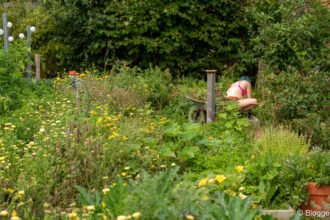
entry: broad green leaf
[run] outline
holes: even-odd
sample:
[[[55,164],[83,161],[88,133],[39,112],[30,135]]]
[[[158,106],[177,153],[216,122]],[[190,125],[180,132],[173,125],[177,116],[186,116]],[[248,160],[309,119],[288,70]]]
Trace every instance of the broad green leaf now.
[[[184,148],[180,154],[180,157],[188,159],[193,158],[194,158],[196,153],[200,150],[197,146],[188,146]]]
[[[176,157],[175,153],[166,147],[167,146],[161,145],[163,146],[158,146],[157,149],[159,151],[159,155],[162,157]]]
[[[179,135],[180,133],[180,132],[179,128],[172,128],[165,130],[164,133],[169,136],[171,137],[175,137]]]
[[[194,131],[200,128],[201,126],[200,124],[194,123],[185,123],[183,126],[183,130],[188,131],[194,130]]]
[[[141,140],[147,145],[151,147],[153,147],[158,144],[159,140],[160,139],[152,138],[145,138]]]
[[[182,133],[179,135],[184,141],[190,141],[196,136],[196,132],[194,131],[186,131]]]

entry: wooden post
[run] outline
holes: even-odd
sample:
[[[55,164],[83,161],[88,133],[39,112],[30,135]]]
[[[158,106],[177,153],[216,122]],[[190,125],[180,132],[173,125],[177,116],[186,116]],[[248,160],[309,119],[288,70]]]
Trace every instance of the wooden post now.
[[[207,123],[211,123],[215,121],[215,88],[216,70],[207,70],[205,71],[207,74]]]
[[[35,57],[36,74],[36,78],[37,80],[41,80],[40,69],[40,54],[36,54]]]

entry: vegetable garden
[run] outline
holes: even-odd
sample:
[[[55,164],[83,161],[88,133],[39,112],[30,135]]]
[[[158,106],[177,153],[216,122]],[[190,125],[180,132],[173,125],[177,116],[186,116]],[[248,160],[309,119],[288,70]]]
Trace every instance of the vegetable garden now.
[[[26,48],[26,39],[16,39],[9,43],[9,53],[0,45],[0,219],[176,219],[238,219],[276,219],[264,210],[292,210],[291,219],[303,219],[311,215],[306,210],[313,211],[312,217],[324,218],[330,210],[329,115],[329,9],[325,2],[315,1],[186,1],[159,2],[146,0],[134,1],[73,1],[18,1],[1,4],[0,12],[6,13],[15,26],[10,31],[14,37],[22,32],[27,24],[35,26],[37,31],[33,34],[32,48]],[[216,113],[214,123],[191,123],[188,119],[189,110],[194,104],[186,96],[206,101],[207,85],[204,71],[209,68],[217,69],[216,87],[223,98],[230,84],[244,74],[252,78],[253,96],[265,103],[250,110],[261,121],[258,127],[251,126],[246,116],[241,114],[236,101],[228,101]],[[26,57],[29,52],[41,54],[42,80],[25,78],[26,64],[32,62]],[[312,182],[325,191],[323,200],[310,202],[308,188]],[[72,69],[81,81],[79,107],[73,86]]]

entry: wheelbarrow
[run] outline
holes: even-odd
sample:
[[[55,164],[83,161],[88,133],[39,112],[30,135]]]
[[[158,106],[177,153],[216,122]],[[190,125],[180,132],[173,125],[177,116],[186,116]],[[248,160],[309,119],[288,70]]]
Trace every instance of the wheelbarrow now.
[[[207,115],[206,106],[206,102],[201,101],[187,96],[185,97],[190,100],[194,103],[194,106],[191,107],[189,111],[188,118],[189,121],[193,123],[205,123],[206,121],[206,113]],[[220,91],[216,89],[217,94],[218,98],[218,102],[216,105],[216,111],[221,106],[228,105],[226,104],[220,104],[220,100],[221,96]]]
[[[194,106],[191,107],[189,111],[188,118],[189,122],[196,123],[203,123],[203,125],[206,121],[206,117],[207,113],[206,108],[206,102],[201,101],[187,96],[185,97],[190,100],[194,103]],[[254,116],[251,115],[251,112],[248,112],[247,115],[248,120],[249,124],[255,127],[259,127],[260,126],[260,122],[259,119]],[[220,103],[221,96],[220,91],[216,89],[217,94],[218,98],[218,102],[215,107],[216,108],[215,111],[219,110],[222,107],[228,105],[228,103]]]

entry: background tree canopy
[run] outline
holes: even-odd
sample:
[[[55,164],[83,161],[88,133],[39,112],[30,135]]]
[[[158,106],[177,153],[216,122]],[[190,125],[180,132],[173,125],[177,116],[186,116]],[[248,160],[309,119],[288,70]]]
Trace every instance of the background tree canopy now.
[[[54,17],[56,30],[60,30],[56,36],[57,40],[63,43],[63,56],[59,57],[60,64],[66,64],[69,59],[71,64],[80,66],[82,60],[100,66],[111,66],[115,60],[127,60],[143,68],[152,63],[163,68],[170,68],[173,73],[180,73],[197,72],[209,68],[220,68],[224,64],[232,64],[239,61],[239,51],[248,37],[247,31],[248,23],[244,15],[245,0],[235,1],[196,1],[192,0],[168,1],[151,1],[147,0],[131,1],[82,1],[68,0],[66,1],[52,1],[45,5]]]
[[[325,4],[318,0],[289,0],[283,1],[275,0],[263,1],[257,0],[253,1],[245,0],[232,1],[226,0],[180,0],[170,1],[148,0],[78,0],[69,0],[27,1],[18,0],[10,2],[10,7],[2,7],[0,11],[6,11],[11,21],[20,26],[14,32],[25,31],[25,24],[32,24],[38,27],[38,32],[34,35],[33,47],[34,51],[43,54],[44,71],[48,69],[47,76],[54,76],[59,69],[85,67],[94,65],[99,68],[109,70],[117,60],[125,60],[144,69],[151,64],[170,69],[173,75],[187,74],[202,75],[204,70],[208,68],[214,68],[220,70],[223,75],[230,73],[236,76],[244,74],[256,76],[258,60],[262,59],[269,71],[280,70],[287,70],[289,66],[305,71],[315,66],[327,71],[329,64],[329,34],[329,10]]]

